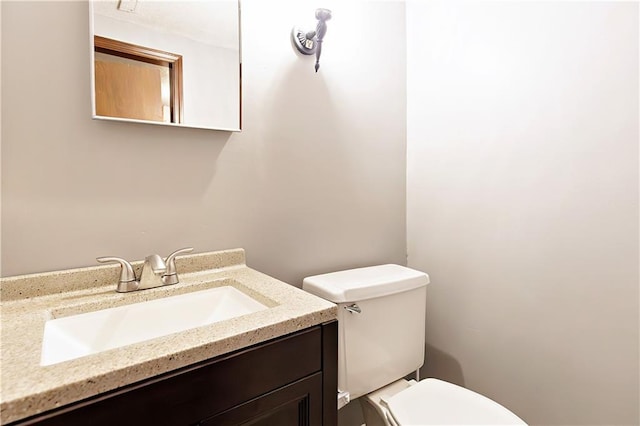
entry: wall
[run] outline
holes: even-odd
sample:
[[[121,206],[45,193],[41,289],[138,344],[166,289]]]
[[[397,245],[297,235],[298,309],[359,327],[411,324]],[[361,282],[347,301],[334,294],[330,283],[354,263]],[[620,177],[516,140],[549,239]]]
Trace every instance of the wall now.
[[[429,273],[433,283],[428,287],[427,362],[422,374],[448,379],[481,392],[506,405],[531,424],[638,424],[638,281],[638,38],[638,2],[463,2],[449,1],[407,2],[408,64],[408,264]]]
[[[238,247],[246,248],[248,265],[297,286],[305,275],[382,262],[406,262],[405,207],[406,91],[404,4],[392,2],[352,2],[328,1],[322,5],[335,11],[326,35],[320,71],[314,74],[312,57],[296,56],[289,40],[292,25],[315,26],[315,3],[296,0],[278,1],[242,0],[243,50],[243,132],[232,133],[91,120],[88,4],[84,2],[2,2],[2,276],[97,264],[94,257],[111,254],[134,260],[155,252],[164,255],[179,247],[193,246],[197,252]],[[389,32],[368,31],[372,26],[385,24]]]

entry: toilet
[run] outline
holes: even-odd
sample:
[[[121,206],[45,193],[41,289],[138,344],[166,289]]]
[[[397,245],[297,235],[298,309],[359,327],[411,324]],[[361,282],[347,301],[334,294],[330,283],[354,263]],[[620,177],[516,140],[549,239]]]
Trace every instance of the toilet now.
[[[486,397],[457,385],[433,378],[418,381],[403,379],[423,366],[425,345],[426,289],[429,279],[427,274],[400,265],[388,264],[310,276],[303,280],[303,290],[338,304],[338,409],[351,400],[360,397],[366,426],[437,425],[456,424],[527,425],[520,418],[506,408]]]

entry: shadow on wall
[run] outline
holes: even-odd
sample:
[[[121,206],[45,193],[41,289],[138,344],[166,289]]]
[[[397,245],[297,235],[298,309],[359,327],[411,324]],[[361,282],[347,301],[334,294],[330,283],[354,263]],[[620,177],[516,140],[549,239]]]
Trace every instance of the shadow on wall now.
[[[442,351],[437,348],[432,346],[427,343],[425,347],[425,362],[423,366],[420,370],[421,377],[422,379],[432,377],[447,381],[464,387],[465,385],[463,373],[461,365],[454,357],[449,354]]]
[[[93,180],[92,187],[96,196],[118,200],[126,199],[139,204],[152,203],[159,198],[172,200],[181,199],[191,200],[202,197],[215,177],[218,158],[233,133],[229,132],[167,126],[151,124],[93,120],[87,128],[87,134],[82,143],[89,145],[82,151],[92,151],[85,159],[85,168],[90,168],[91,173],[86,173],[87,179]]]

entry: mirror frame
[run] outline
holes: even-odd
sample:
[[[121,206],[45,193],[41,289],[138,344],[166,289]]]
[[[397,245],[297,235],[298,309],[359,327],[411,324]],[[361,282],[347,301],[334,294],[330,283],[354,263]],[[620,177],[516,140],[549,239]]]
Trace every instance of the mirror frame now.
[[[238,114],[238,127],[215,127],[192,125],[181,123],[156,121],[98,115],[96,112],[96,96],[95,73],[95,41],[94,2],[101,0],[89,0],[89,21],[90,51],[90,72],[92,119],[98,120],[122,122],[138,123],[173,127],[212,130],[231,132],[242,132],[243,115],[242,113],[243,99],[242,80],[243,76],[242,69],[242,31],[241,8],[241,0],[237,0],[238,11],[237,15],[238,23],[238,105],[239,109]]]

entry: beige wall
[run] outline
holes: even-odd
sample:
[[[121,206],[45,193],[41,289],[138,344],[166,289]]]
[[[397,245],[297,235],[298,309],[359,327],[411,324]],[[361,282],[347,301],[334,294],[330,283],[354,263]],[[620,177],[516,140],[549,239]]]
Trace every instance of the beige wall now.
[[[406,261],[405,211],[406,111],[404,4],[393,2],[353,2],[329,1],[322,5],[333,9],[335,15],[328,25],[320,71],[314,74],[312,57],[298,57],[288,40],[292,25],[315,26],[315,2],[294,0],[280,1],[243,0],[243,133],[233,133],[98,121],[90,119],[88,4],[84,2],[2,2],[2,272],[4,276],[96,264],[95,256],[116,255],[135,260],[155,252],[165,255],[177,247],[194,246],[197,252],[243,246],[250,266],[297,285],[305,275],[367,264]],[[372,27],[384,25],[389,31],[369,31]]]
[[[532,424],[580,425],[587,424],[638,424],[638,321],[638,74],[638,2],[459,2],[449,1],[407,2],[408,58],[408,265],[429,272],[432,282],[428,290],[427,327],[427,364],[422,374],[453,380],[503,403]]]

